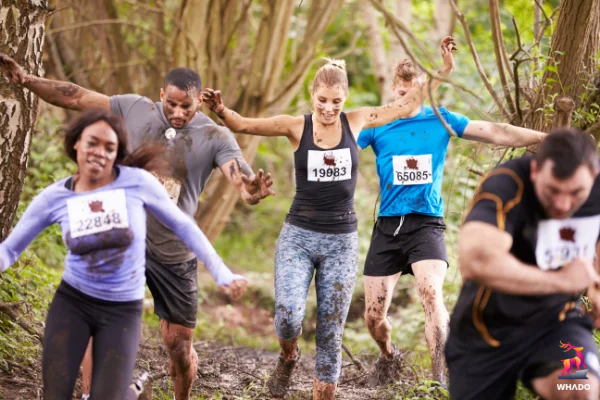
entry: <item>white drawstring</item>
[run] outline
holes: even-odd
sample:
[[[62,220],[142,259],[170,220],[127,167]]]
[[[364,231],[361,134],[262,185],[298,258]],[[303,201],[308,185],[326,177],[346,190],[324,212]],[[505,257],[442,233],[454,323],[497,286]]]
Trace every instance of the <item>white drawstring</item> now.
[[[403,224],[405,216],[403,215],[401,216],[400,217],[400,221],[399,225],[395,231],[393,236],[397,236]]]

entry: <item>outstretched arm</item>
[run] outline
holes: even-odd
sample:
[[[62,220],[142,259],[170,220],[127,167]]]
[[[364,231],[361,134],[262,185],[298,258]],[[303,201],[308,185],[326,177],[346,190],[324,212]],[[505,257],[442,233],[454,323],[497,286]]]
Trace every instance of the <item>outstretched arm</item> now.
[[[221,97],[220,91],[207,88],[203,95],[203,99],[211,111],[215,112],[222,122],[233,132],[261,136],[285,136],[292,142],[299,139],[298,132],[302,131],[304,121],[303,117],[295,117],[286,115],[282,115],[266,118],[247,118],[243,117],[236,112],[224,106]]]
[[[139,187],[143,194],[145,206],[163,223],[176,234],[195,253],[199,260],[203,262],[218,286],[228,286],[232,289],[245,291],[247,283],[244,277],[234,273],[227,267],[210,242],[192,219],[181,211],[169,197],[168,193],[155,177],[144,171],[146,177]]]
[[[462,137],[469,140],[473,140],[485,143],[492,143],[498,145],[514,147],[523,147],[538,143],[543,140],[547,134],[546,133],[519,127],[504,123],[496,123],[485,121],[470,121],[466,127]]]
[[[466,127],[462,137],[465,139],[473,140],[484,143],[491,143],[503,146],[518,147],[523,147],[538,143],[546,137],[546,133],[499,122],[477,121],[471,121]]]
[[[110,110],[110,100],[108,96],[81,87],[72,83],[59,81],[50,80],[26,74],[22,67],[12,58],[4,54],[0,53],[0,73],[6,75],[11,82],[25,87],[33,92],[43,100],[53,105],[64,108],[80,111],[92,108],[101,108],[105,110]]]
[[[413,114],[420,106],[428,96],[431,89],[432,94],[440,86],[442,81],[434,78],[433,77],[431,82],[428,81],[421,85],[413,88],[409,91],[401,98],[392,103],[378,107],[364,107],[347,113],[349,120],[354,131],[359,131],[365,128],[372,128],[382,126],[401,118],[406,118]],[[455,48],[454,38],[448,36],[442,40],[441,46],[441,50],[444,61],[444,68],[438,72],[438,77],[446,78],[451,74],[454,68],[454,61],[452,52]]]

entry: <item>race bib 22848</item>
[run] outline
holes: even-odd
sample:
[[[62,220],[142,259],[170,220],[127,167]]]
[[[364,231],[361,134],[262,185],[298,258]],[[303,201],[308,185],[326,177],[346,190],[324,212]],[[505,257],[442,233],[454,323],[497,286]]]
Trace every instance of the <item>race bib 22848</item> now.
[[[67,200],[67,209],[69,218],[71,237],[75,238],[101,232],[105,232],[114,228],[129,228],[128,215],[126,205],[126,197],[124,189],[116,189],[107,191],[74,197]]]

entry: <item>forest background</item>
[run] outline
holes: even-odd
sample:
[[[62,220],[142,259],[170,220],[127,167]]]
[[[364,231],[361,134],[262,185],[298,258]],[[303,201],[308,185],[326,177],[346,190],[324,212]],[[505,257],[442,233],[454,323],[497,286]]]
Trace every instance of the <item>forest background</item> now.
[[[200,71],[204,86],[221,89],[225,103],[245,116],[266,116],[282,113],[296,115],[310,112],[309,84],[325,57],[345,58],[351,87],[345,110],[390,102],[393,63],[410,55],[430,73],[441,66],[439,43],[444,36],[454,35],[459,50],[454,53],[456,68],[449,80],[427,101],[475,119],[506,122],[546,131],[556,126],[573,125],[599,137],[600,63],[600,0],[482,0],[472,1],[434,0],[295,0],[0,0],[0,51],[13,56],[28,72],[74,83],[106,94],[139,93],[157,101],[164,75],[171,67],[186,66]],[[197,345],[209,341],[216,350],[226,346],[275,352],[278,348],[273,329],[273,258],[277,238],[295,191],[293,155],[286,139],[263,139],[237,135],[247,161],[274,174],[276,195],[251,208],[242,201],[217,170],[200,200],[196,219],[231,269],[243,273],[250,279],[250,292],[235,305],[218,293],[207,274],[201,274],[200,309],[196,331]],[[74,113],[47,105],[0,76],[0,239],[5,237],[33,197],[47,185],[74,172],[74,166],[62,152],[61,127]],[[38,375],[45,310],[60,279],[65,249],[56,225],[40,235],[11,270],[0,278],[0,397],[10,398],[9,390],[32,390],[18,377]],[[503,160],[521,155],[524,149],[498,148],[453,138],[449,146],[443,189],[450,266],[445,283],[445,303],[452,310],[462,281],[456,263],[457,235],[464,212],[482,175]],[[423,334],[424,318],[411,276],[400,278],[391,310],[394,343],[409,352],[406,382],[372,398],[445,398],[446,392],[428,380],[429,357]],[[379,187],[374,154],[371,149],[363,151],[355,200],[359,224],[360,270],[343,342],[358,361],[345,360],[348,370],[373,361],[378,352],[362,321],[364,303],[362,269],[377,208]],[[262,398],[260,375],[253,373],[255,379],[229,397],[227,384],[197,385],[193,394],[201,398]],[[168,380],[164,377],[168,358],[164,355],[152,361],[141,356],[139,366],[154,370],[155,398],[172,398]],[[311,288],[302,341],[303,354],[314,354],[315,296]],[[152,312],[152,297],[147,293],[144,322],[146,339],[158,343],[158,321]],[[520,388],[519,399],[533,398]],[[148,349],[156,350],[161,346],[145,344]]]

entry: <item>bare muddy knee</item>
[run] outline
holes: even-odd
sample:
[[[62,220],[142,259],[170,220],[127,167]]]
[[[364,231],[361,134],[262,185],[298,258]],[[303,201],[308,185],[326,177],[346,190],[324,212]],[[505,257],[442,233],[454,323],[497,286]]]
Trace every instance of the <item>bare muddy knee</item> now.
[[[174,385],[175,397],[178,400],[185,400],[189,398],[190,392],[197,373],[198,357],[192,346],[193,336],[193,329],[161,320],[162,334],[164,343],[167,351],[170,357],[170,374]]]

